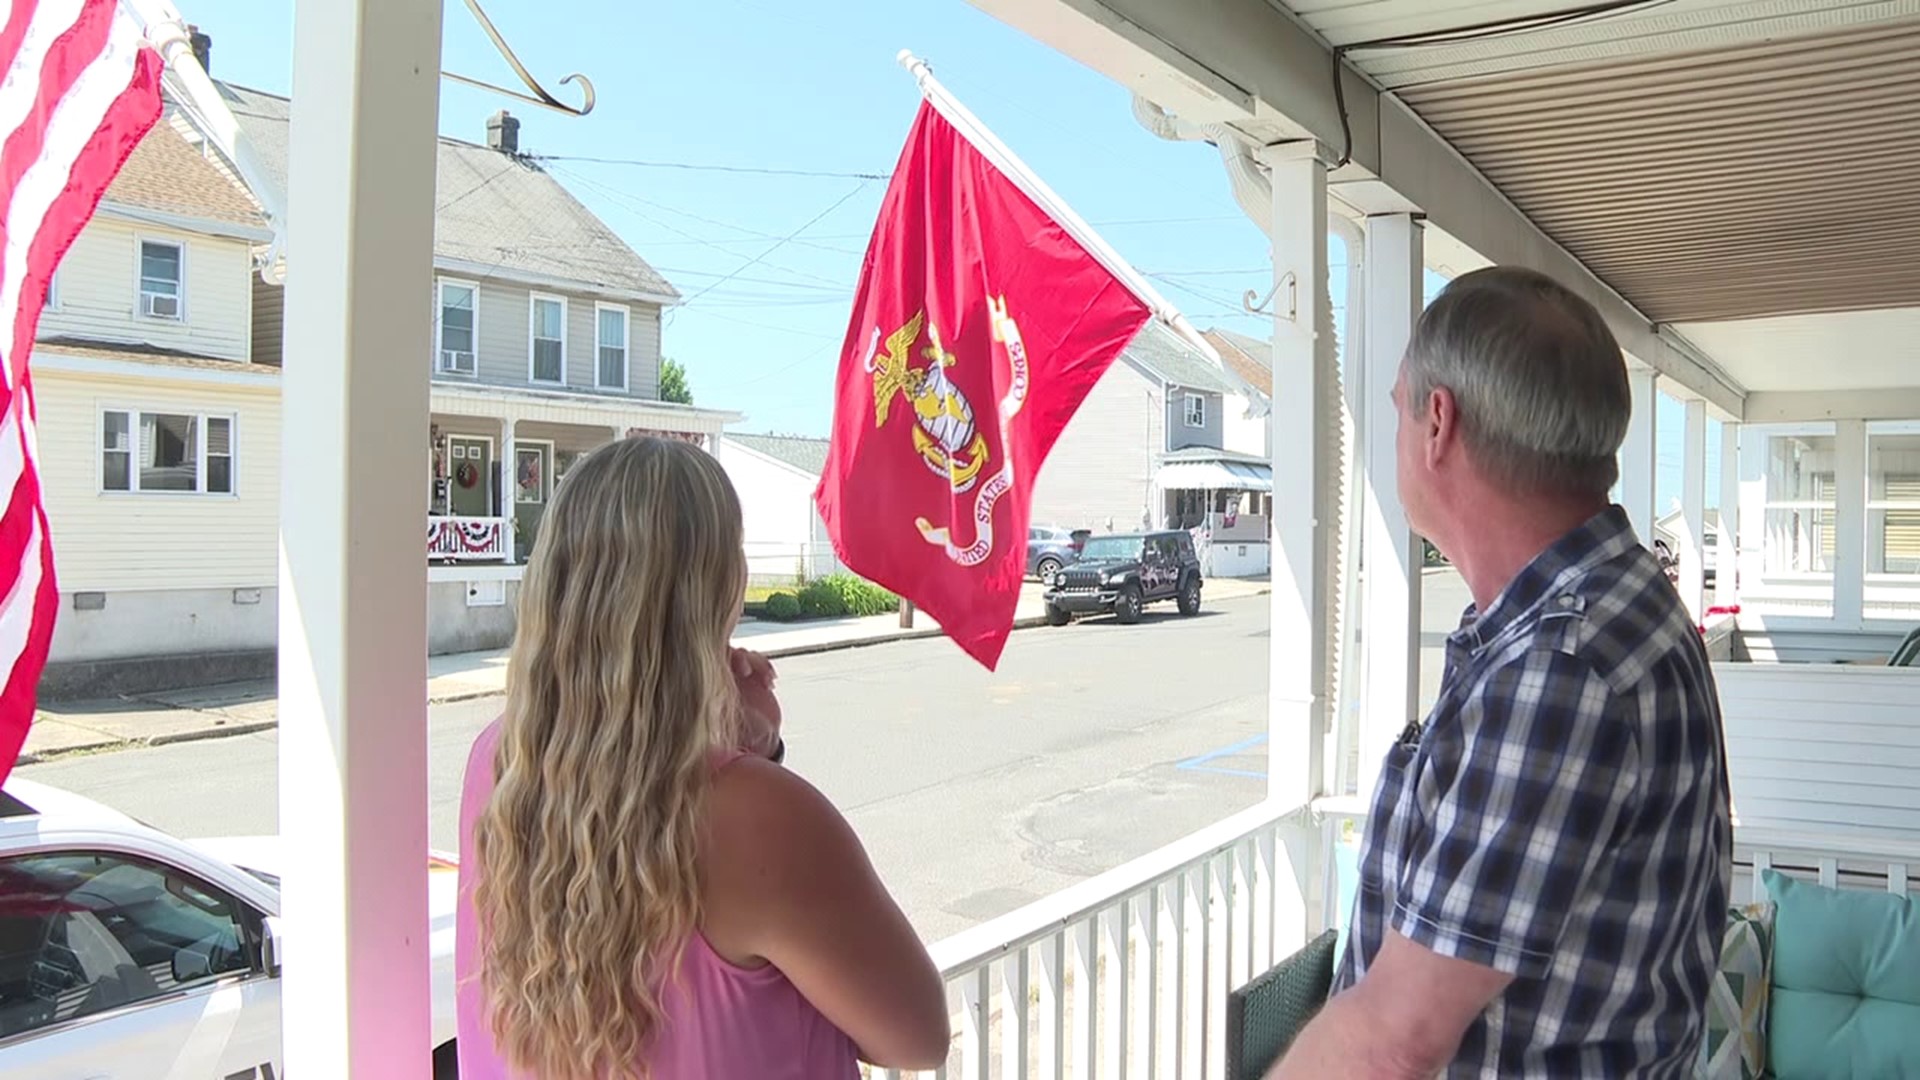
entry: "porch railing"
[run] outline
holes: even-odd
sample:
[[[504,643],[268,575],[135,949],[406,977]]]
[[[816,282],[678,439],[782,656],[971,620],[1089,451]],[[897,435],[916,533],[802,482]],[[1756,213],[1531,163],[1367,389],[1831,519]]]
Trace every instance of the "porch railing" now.
[[[1214,1077],[1224,1074],[1226,995],[1289,954],[1313,931],[1336,924],[1338,907],[1348,902],[1339,887],[1336,848],[1352,845],[1367,816],[1360,800],[1348,797],[1317,799],[1310,809],[1263,802],[1159,850],[932,946],[954,1006],[956,1041],[945,1067],[930,1073],[870,1072],[876,1080],[910,1076],[983,1080]],[[1894,838],[1736,828],[1734,902],[1754,899],[1758,870],[1773,868],[1835,887],[1905,892],[1920,885],[1920,843]]]
[[[507,518],[430,515],[427,522],[427,554],[430,559],[460,561],[498,561],[506,558],[509,524]]]
[[[1219,1075],[1223,1067],[1226,995],[1304,943],[1313,882],[1319,865],[1321,826],[1307,809],[1263,802],[1166,847],[932,946],[955,1008],[957,1042],[944,1069],[924,1074],[871,1073],[888,1080],[901,1075],[1005,1080]]]

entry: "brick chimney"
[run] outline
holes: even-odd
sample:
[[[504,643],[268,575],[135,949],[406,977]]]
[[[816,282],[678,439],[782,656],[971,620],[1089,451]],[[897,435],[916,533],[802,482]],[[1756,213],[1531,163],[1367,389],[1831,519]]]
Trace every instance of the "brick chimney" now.
[[[188,29],[190,46],[193,56],[205,72],[211,73],[211,55],[212,41],[211,36],[202,32],[197,26],[189,25]]]
[[[516,156],[520,153],[518,137],[520,121],[511,116],[506,110],[502,110],[487,119],[487,145],[497,151]]]

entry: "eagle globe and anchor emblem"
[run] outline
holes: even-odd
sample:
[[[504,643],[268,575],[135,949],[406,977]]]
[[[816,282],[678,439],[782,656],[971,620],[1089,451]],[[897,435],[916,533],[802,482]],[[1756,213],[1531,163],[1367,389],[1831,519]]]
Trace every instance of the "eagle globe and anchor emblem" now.
[[[983,485],[980,481],[991,456],[987,440],[978,427],[972,404],[948,376],[948,369],[961,361],[944,347],[938,326],[930,325],[923,310],[883,340],[880,328],[874,328],[864,369],[872,376],[876,427],[886,424],[896,396],[904,400],[916,424],[911,430],[913,446],[927,468],[947,482],[954,496],[979,488],[974,505],[975,542],[963,549],[952,543],[950,531],[920,518],[915,521],[924,539],[943,548],[954,561],[968,567],[984,561],[993,549],[993,508],[1012,485],[1012,464],[1004,459]],[[1004,425],[1018,413],[1028,389],[1028,361],[1016,322],[1008,315],[1004,298],[988,300],[993,340],[1004,345],[1012,375],[1006,395],[999,404],[999,420]],[[921,356],[926,365],[914,367],[912,352],[924,333],[929,343]]]

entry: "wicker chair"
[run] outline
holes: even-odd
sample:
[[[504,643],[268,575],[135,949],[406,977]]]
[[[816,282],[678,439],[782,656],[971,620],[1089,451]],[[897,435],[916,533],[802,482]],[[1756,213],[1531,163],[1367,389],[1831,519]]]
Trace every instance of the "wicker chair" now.
[[[1261,1080],[1326,1001],[1332,983],[1337,932],[1329,929],[1302,949],[1228,996],[1226,1019],[1226,1080]]]

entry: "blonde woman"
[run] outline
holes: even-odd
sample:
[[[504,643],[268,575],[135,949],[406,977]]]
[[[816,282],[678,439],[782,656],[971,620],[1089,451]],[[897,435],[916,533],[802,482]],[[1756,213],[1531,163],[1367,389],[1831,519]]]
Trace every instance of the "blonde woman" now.
[[[945,1060],[949,1013],[938,973],[841,814],[812,786],[768,759],[781,744],[771,668],[764,659],[729,648],[746,581],[740,507],[725,473],[707,453],[682,442],[639,438],[608,445],[574,466],[549,508],[521,589],[504,716],[478,738],[468,764],[461,808],[463,856],[458,932],[460,1074],[464,1080],[642,1077],[652,1080],[852,1080],[859,1060],[896,1068],[929,1068]]]

